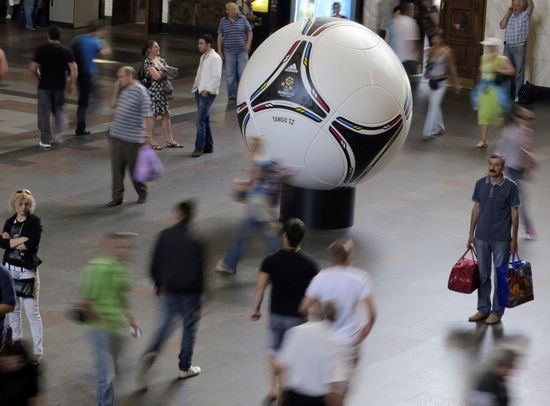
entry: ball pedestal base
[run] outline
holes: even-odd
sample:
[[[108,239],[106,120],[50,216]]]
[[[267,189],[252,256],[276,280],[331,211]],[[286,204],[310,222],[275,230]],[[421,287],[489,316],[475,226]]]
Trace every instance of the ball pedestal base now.
[[[350,187],[331,190],[317,190],[301,188],[284,184],[282,190],[281,196],[280,219],[283,222],[292,217],[299,218],[303,221],[308,228],[328,230],[346,228],[353,226],[354,214],[355,188]]]

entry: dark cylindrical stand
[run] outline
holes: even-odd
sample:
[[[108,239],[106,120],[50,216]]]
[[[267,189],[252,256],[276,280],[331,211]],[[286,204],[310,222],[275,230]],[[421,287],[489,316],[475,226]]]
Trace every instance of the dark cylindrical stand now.
[[[289,218],[295,217],[301,219],[308,228],[321,229],[339,229],[353,226],[354,212],[355,188],[350,187],[331,190],[316,190],[300,188],[285,184],[282,189],[281,200],[280,217],[283,222]]]

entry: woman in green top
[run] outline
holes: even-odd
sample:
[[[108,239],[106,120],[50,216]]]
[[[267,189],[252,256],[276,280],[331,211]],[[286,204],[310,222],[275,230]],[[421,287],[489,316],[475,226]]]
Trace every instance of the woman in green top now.
[[[500,55],[498,51],[501,44],[500,40],[496,38],[490,38],[480,43],[486,47],[486,53],[482,56],[482,60],[480,68],[482,82],[487,81],[488,85],[486,91],[479,91],[478,123],[481,127],[481,134],[482,138],[475,148],[488,148],[487,137],[490,126],[502,126],[504,123],[503,111],[499,102],[497,85],[495,80],[499,74],[502,75],[510,76],[515,74],[515,69],[506,56]]]

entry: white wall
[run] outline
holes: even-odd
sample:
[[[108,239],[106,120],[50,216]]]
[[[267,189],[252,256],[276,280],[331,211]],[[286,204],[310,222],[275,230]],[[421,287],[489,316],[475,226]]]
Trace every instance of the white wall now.
[[[112,1],[114,0],[105,0],[105,16],[108,17],[112,17]]]
[[[163,0],[162,11],[162,23],[168,23],[168,14],[169,4],[169,0]]]
[[[526,76],[527,80],[539,86],[550,87],[550,2],[547,0],[534,0],[534,10],[531,17],[530,30],[527,47]],[[487,5],[487,11],[486,28],[485,33],[486,37],[492,36],[504,39],[504,30],[500,29],[499,24],[511,2],[506,0],[488,0]]]

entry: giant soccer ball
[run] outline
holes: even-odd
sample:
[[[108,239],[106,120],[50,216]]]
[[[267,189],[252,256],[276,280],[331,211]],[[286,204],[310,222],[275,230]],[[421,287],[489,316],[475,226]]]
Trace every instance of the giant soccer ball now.
[[[347,20],[332,18],[310,18],[289,24],[268,37],[255,52],[247,64],[240,81],[237,99],[237,111],[241,132],[245,139],[254,136],[266,137],[269,156],[294,169],[290,183],[299,187],[324,190],[353,185],[380,170],[402,146],[410,127],[412,111],[412,100],[409,82],[401,63],[391,48],[378,36],[363,26]]]

